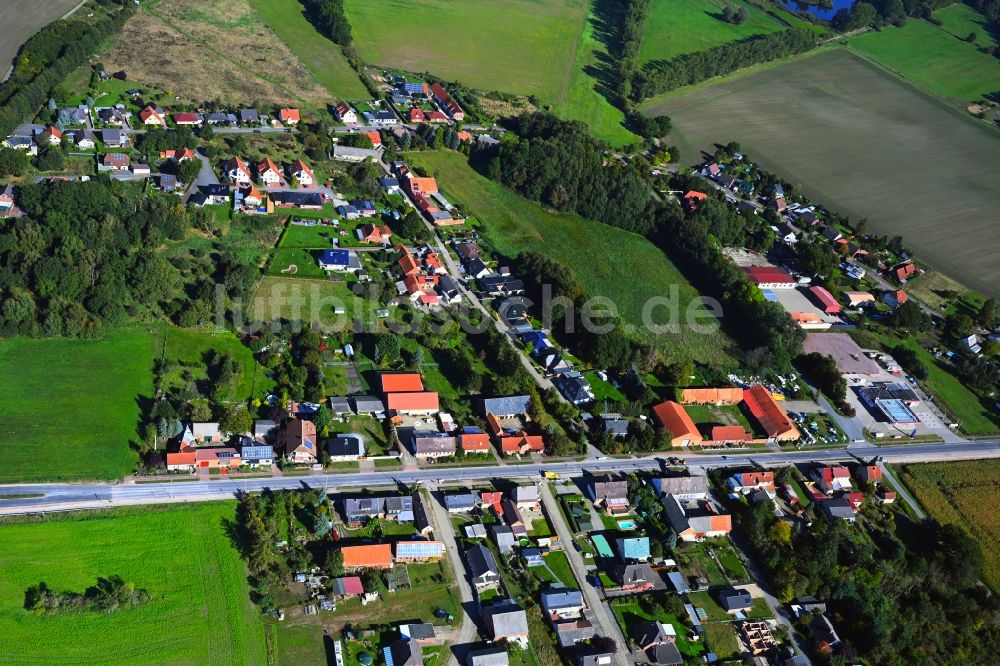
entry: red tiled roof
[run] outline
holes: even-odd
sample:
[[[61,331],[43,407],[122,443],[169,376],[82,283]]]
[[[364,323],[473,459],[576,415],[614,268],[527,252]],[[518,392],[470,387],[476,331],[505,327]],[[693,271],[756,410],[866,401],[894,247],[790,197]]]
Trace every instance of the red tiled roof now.
[[[364,594],[363,584],[361,578],[357,576],[346,576],[338,579],[340,581],[343,592],[346,595],[360,595]]]
[[[284,108],[279,111],[279,118],[282,122],[293,121],[298,122],[300,119],[300,113],[298,109],[290,108]]]
[[[738,387],[722,387],[718,388],[686,388],[681,391],[681,404],[737,404],[743,400],[743,390]]]
[[[544,451],[544,441],[542,436],[531,436],[524,433],[520,433],[514,436],[504,437],[501,438],[501,449],[504,454],[509,454],[518,453],[523,450],[540,453]]]
[[[719,442],[739,442],[748,441],[750,438],[744,427],[737,425],[720,425],[712,427],[711,436],[711,440]]]
[[[198,116],[193,113],[188,113],[177,113],[173,115],[173,119],[175,123],[194,123],[198,122]]]
[[[414,257],[404,249],[402,255],[398,261],[398,263],[404,275],[411,275],[419,273],[420,269],[419,265]]]
[[[787,437],[792,440],[798,438],[799,432],[783,409],[779,406],[770,393],[760,384],[756,384],[744,391],[744,400],[749,410],[764,431],[770,437]]]
[[[489,436],[485,433],[468,433],[460,435],[461,446],[464,451],[484,451],[489,449]],[[485,503],[485,492],[483,496]]]
[[[387,407],[389,410],[406,411],[414,410],[418,411],[439,409],[439,397],[437,392],[401,392],[387,394]]]
[[[392,561],[391,544],[376,544],[374,545],[348,546],[341,549],[343,556],[343,567],[348,568],[375,567],[386,568],[390,567]]]
[[[652,409],[655,418],[670,434],[673,439],[684,438],[701,441],[701,436],[694,423],[681,405],[672,401],[666,401],[656,405]]]
[[[817,299],[827,314],[834,314],[840,312],[840,305],[830,292],[824,287],[816,285],[809,288],[810,293]]]
[[[257,170],[258,174],[262,175],[269,170],[278,175],[280,172],[277,166],[269,157],[265,157],[264,159],[259,162],[257,166]]]
[[[424,122],[426,119],[426,115],[421,109],[415,108],[410,110],[409,117],[411,122]]]
[[[757,284],[766,283],[784,283],[789,284],[794,282],[792,275],[783,269],[777,267],[763,266],[750,266],[742,268],[750,281]]]
[[[380,132],[376,131],[369,131],[364,133],[368,136],[372,143],[373,147],[379,147],[382,143],[381,136]]]
[[[196,461],[196,451],[182,451],[184,452],[172,453],[168,453],[166,463],[168,466],[183,465],[193,465]]]
[[[420,373],[414,372],[384,372],[379,374],[380,390],[384,393],[422,391],[424,387]]]

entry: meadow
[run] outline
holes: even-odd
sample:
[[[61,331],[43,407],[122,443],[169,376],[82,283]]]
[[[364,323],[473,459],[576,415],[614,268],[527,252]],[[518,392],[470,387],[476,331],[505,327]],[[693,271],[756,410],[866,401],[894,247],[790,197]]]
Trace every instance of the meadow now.
[[[746,3],[715,0],[652,0],[646,25],[639,57],[640,63],[658,60],[668,60],[678,55],[703,50],[755,35],[773,32],[786,27],[759,9]],[[740,25],[728,23],[721,16],[726,5],[746,8],[749,18]]]
[[[378,2],[363,0],[345,0],[345,7],[353,28],[354,41],[363,59],[372,63],[419,72],[429,72],[446,79],[458,79],[470,87],[531,95],[546,99],[566,86],[573,63],[575,47],[588,5],[587,0],[419,0],[382,0]]]
[[[364,322],[373,324],[376,320],[374,313],[380,306],[375,301],[362,298],[354,294],[345,282],[317,279],[265,276],[260,282],[252,300],[249,314],[251,318],[272,321],[276,319],[317,321],[323,326],[335,329],[346,326],[355,318],[359,318]],[[344,307],[344,313],[337,315],[334,311],[334,307]]]
[[[250,4],[311,73],[316,80],[336,99],[360,99],[368,97],[368,92],[338,46],[317,31],[303,14],[303,5],[297,0],[249,0]]]
[[[995,509],[996,499],[996,480],[1000,475],[1000,460],[977,460],[971,461],[909,465],[903,468],[902,479],[923,508],[934,518],[944,524],[957,523],[972,534],[980,543],[984,556],[982,579],[995,591],[1000,589],[1000,514]]]
[[[668,114],[674,123],[670,141],[679,146],[686,161],[696,161],[700,150],[714,151],[714,144],[736,140],[750,157],[801,188],[806,194],[852,219],[869,218],[871,228],[886,235],[902,234],[907,246],[927,264],[986,294],[1000,298],[1000,236],[995,233],[996,184],[1000,176],[1000,134],[907,85],[846,50],[833,49],[668,97],[646,107],[647,114]]]
[[[41,520],[3,520],[0,553],[0,648],[4,664],[103,663],[130,664],[264,664],[267,660],[261,615],[250,602],[245,566],[226,533],[224,521],[233,517],[234,503],[222,502],[54,515]],[[150,593],[151,600],[138,607],[108,614],[92,612],[37,615],[23,610],[25,588],[43,581],[55,590],[81,592],[101,577],[117,575]]]
[[[167,380],[182,385],[186,376],[200,382],[208,377],[206,361],[213,352],[224,352],[236,359],[241,369],[239,377],[231,398],[235,400],[246,400],[255,396],[260,397],[273,387],[273,380],[267,377],[267,370],[257,363],[251,351],[232,332],[221,329],[187,329],[164,325],[154,337],[154,348],[157,358],[169,359],[174,365],[174,370]]]
[[[922,88],[950,100],[964,104],[1000,95],[1000,60],[979,51],[977,45],[964,41],[969,32],[977,32],[978,46],[996,46],[995,39],[983,29],[976,30],[973,10],[963,5],[956,5],[934,14],[943,21],[948,17],[946,26],[939,27],[922,20],[909,20],[903,28],[889,26],[879,32],[873,32],[850,39],[850,47],[871,58]]]
[[[0,430],[0,482],[96,479],[117,479],[132,471],[137,460],[128,443],[136,440],[141,401],[150,399],[153,393],[152,376],[153,345],[149,334],[141,329],[111,333],[97,340],[56,339],[32,340],[18,338],[0,341],[0,410],[5,424]]]
[[[452,201],[460,202],[481,224],[481,232],[486,244],[502,255],[512,257],[520,252],[540,251],[562,262],[569,268],[589,295],[606,297],[613,301],[625,322],[637,326],[637,335],[656,343],[667,357],[728,365],[736,354],[735,344],[718,331],[709,335],[692,335],[685,332],[654,334],[640,327],[642,308],[650,297],[667,295],[676,287],[682,311],[698,294],[660,249],[641,236],[573,215],[550,212],[478,174],[459,153],[438,151],[407,154],[411,164],[422,168],[439,179],[439,185]],[[644,276],[640,282],[634,278],[638,275]]]

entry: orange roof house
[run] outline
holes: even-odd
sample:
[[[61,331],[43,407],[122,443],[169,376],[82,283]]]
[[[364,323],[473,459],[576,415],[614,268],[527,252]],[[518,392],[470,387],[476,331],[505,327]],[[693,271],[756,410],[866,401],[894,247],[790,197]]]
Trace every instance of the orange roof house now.
[[[416,177],[412,176],[406,180],[410,193],[414,195],[421,194],[430,194],[439,192],[435,177]]]
[[[279,111],[279,120],[285,124],[297,124],[300,120],[300,113],[298,109],[290,108],[284,108]]]
[[[671,446],[675,447],[702,443],[702,437],[695,425],[682,406],[674,401],[666,401],[653,407],[653,415],[660,425],[669,432],[671,439]]]
[[[800,433],[783,409],[779,406],[772,395],[761,384],[756,384],[744,391],[744,401],[751,414],[757,421],[769,439],[788,441],[799,439]]]
[[[742,426],[736,425],[721,425],[712,427],[711,434],[711,442],[720,444],[727,443],[745,442],[750,441],[751,437]]]
[[[380,391],[384,393],[405,392],[416,392],[423,391],[424,387],[420,373],[414,372],[383,372],[379,374]]]
[[[680,404],[713,404],[717,405],[728,404],[739,404],[743,399],[743,389],[736,387],[724,387],[720,388],[686,388],[681,391]]]
[[[480,452],[489,450],[489,435],[485,433],[463,433],[460,437],[461,448],[467,452]]]
[[[345,569],[374,568],[387,569],[392,567],[392,544],[376,544],[372,545],[348,546],[340,549],[343,556],[343,565]]]
[[[411,123],[424,122],[426,121],[426,116],[422,109],[416,108],[412,108],[409,113],[409,119]]]
[[[504,437],[500,437],[501,450],[504,455],[511,455],[519,453],[540,453],[544,452],[544,440],[542,436],[531,436],[521,432],[514,436]]]
[[[875,483],[883,481],[883,475],[882,468],[876,465],[868,465],[859,467],[856,473],[857,478],[861,481],[865,481]]]
[[[404,275],[405,276],[418,274],[420,271],[420,266],[416,259],[401,245],[396,247],[402,252],[402,255],[398,261],[398,263]]]
[[[370,140],[374,149],[382,145],[381,134],[377,131],[369,131],[364,133]]]
[[[392,236],[392,232],[390,228],[384,225],[367,224],[360,227],[361,234],[360,241],[371,243],[381,243],[388,242]]]
[[[176,453],[168,453],[166,457],[167,470],[174,470],[194,467],[196,463],[196,451],[190,449]]]
[[[399,392],[387,394],[386,404],[389,410],[405,413],[418,414],[432,414],[439,411],[439,396],[437,392]]]
[[[902,283],[904,282],[916,272],[916,266],[912,263],[905,263],[896,266],[893,271],[898,281]]]
[[[708,199],[708,195],[704,193],[696,191],[689,191],[683,195],[682,203],[687,211],[692,213],[698,210],[700,203]]]

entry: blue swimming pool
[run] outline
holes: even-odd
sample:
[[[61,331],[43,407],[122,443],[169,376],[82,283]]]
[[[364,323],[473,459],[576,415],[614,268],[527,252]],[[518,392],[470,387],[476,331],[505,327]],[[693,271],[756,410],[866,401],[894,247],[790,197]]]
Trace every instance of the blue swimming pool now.
[[[635,521],[631,520],[622,520],[617,523],[620,529],[631,530],[636,529],[637,525]]]

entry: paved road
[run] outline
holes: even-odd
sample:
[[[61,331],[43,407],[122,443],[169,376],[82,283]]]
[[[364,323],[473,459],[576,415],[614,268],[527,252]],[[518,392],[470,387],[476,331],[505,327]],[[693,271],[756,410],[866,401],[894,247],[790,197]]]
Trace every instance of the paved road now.
[[[516,465],[351,473],[272,478],[230,479],[218,477],[208,481],[175,481],[159,483],[77,483],[0,485],[0,496],[26,494],[39,496],[5,499],[0,499],[0,514],[32,513],[125,505],[228,499],[241,492],[323,486],[335,491],[397,484],[458,483],[498,478],[539,478],[543,471],[553,471],[564,477],[581,476],[585,471],[595,473],[613,471],[656,470],[661,468],[661,458],[651,456],[646,458],[593,460]],[[705,454],[687,453],[689,468],[708,468],[755,465],[766,467],[872,459],[879,455],[888,464],[995,458],[1000,458],[1000,439],[976,442],[915,444],[881,447],[865,444],[840,449],[749,453]],[[169,477],[176,480],[189,477]]]
[[[469,645],[478,641],[478,604],[467,577],[464,561],[456,542],[454,528],[448,513],[437,497],[429,497],[429,493],[424,496],[425,502],[429,502],[435,538],[444,543],[450,563],[458,584],[460,598],[464,612],[462,623],[457,636],[453,638],[449,661],[449,666],[456,666],[461,662],[456,655],[457,651],[464,655]]]
[[[926,514],[920,505],[912,496],[904,484],[899,481],[897,477],[894,476],[886,465],[880,463],[879,466],[882,470],[884,476],[895,489],[899,495],[913,510],[916,516],[920,519],[926,518]]]
[[[630,661],[627,657],[627,642],[607,605],[603,603],[597,592],[587,579],[586,567],[581,554],[573,546],[573,536],[552,494],[548,483],[540,483],[540,494],[546,513],[554,528],[583,594],[588,607],[591,609],[599,634],[614,639],[619,647],[615,654],[616,666],[630,666]]]

